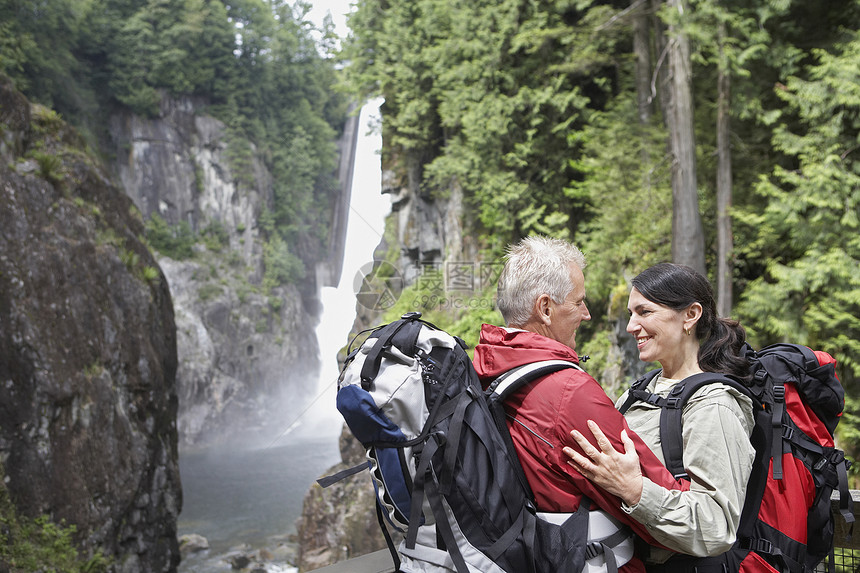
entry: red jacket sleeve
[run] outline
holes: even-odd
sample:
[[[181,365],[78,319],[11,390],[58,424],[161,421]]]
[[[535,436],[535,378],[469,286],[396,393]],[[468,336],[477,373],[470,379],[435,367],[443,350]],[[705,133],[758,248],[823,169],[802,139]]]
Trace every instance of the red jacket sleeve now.
[[[595,421],[616,449],[622,452],[624,448],[620,435],[624,429],[635,444],[643,476],[666,489],[689,490],[689,483],[677,481],[636,433],[630,430],[622,414],[615,409],[614,405],[605,392],[591,376],[578,374],[576,382],[565,387],[565,395],[560,397],[558,416],[554,428],[559,446],[547,453],[548,461],[555,471],[562,473],[575,487],[592,500],[592,507],[597,506],[630,527],[649,544],[657,544],[644,526],[621,509],[621,500],[593,484],[567,463],[569,458],[561,451],[563,446],[570,446],[578,451],[583,452],[569,435],[574,428],[594,443],[594,439],[587,425],[588,420]]]

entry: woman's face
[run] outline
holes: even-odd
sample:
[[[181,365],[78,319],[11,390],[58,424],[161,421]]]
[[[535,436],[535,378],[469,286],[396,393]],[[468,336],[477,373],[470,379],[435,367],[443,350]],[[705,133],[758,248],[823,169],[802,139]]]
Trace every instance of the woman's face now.
[[[640,360],[647,362],[658,362],[665,365],[666,361],[672,362],[681,351],[684,334],[684,313],[646,299],[634,286],[631,291],[628,302],[628,312],[630,316],[626,330],[636,339]]]

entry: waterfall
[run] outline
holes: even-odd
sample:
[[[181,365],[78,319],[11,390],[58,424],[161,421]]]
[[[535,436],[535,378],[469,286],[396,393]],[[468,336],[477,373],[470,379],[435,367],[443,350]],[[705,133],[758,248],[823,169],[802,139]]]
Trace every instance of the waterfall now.
[[[247,553],[250,548],[267,547],[274,561],[266,564],[266,572],[295,573],[295,568],[276,563],[296,520],[301,514],[303,497],[315,480],[339,460],[338,441],[343,421],[335,406],[336,380],[338,373],[337,352],[346,345],[356,314],[356,296],[355,279],[363,265],[370,262],[383,234],[385,217],[390,211],[390,199],[381,195],[379,101],[368,102],[360,112],[342,269],[337,287],[324,287],[321,293],[323,311],[317,330],[322,365],[315,398],[296,420],[283,420],[288,427],[266,447],[250,450],[223,449],[184,455],[180,461],[183,482],[184,490],[184,505],[178,524],[179,534],[201,534],[209,541],[210,550],[185,556],[179,568],[179,573],[212,573],[230,570],[229,559],[237,553]]]
[[[336,383],[338,372],[337,353],[349,342],[348,338],[356,317],[356,278],[360,279],[360,268],[373,260],[373,252],[382,239],[386,217],[390,211],[390,199],[381,194],[381,136],[379,129],[381,100],[373,100],[363,106],[360,113],[353,171],[351,195],[344,250],[343,265],[337,287],[325,287],[320,290],[323,310],[317,333],[322,363],[316,399],[306,418],[313,420],[315,429],[332,435],[337,440],[343,421],[335,407]]]

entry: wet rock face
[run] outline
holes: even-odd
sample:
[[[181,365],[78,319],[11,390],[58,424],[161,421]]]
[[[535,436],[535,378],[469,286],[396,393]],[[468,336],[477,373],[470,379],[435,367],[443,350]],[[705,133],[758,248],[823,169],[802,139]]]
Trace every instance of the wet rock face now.
[[[114,562],[114,570],[131,573],[174,571],[180,560],[175,524],[182,504],[177,449],[175,374],[177,361],[174,315],[166,279],[142,241],[143,223],[132,203],[82,151],[82,140],[52,112],[31,104],[0,79],[0,378],[0,458],[7,476],[7,487],[20,513],[32,517],[43,515],[77,526],[77,539],[87,551],[99,549]]]
[[[205,447],[228,440],[254,443],[269,440],[314,397],[320,364],[315,329],[320,314],[314,255],[303,251],[301,244],[289,244],[290,252],[304,259],[307,270],[304,280],[268,290],[263,287],[265,239],[257,219],[273,202],[273,181],[260,156],[253,152],[246,172],[239,174],[231,166],[226,124],[206,114],[201,104],[190,98],[163,98],[158,118],[140,118],[128,112],[117,112],[110,120],[110,136],[116,148],[111,166],[123,188],[147,220],[156,213],[173,226],[185,222],[198,235],[214,225],[225,235],[221,251],[211,250],[198,241],[193,259],[174,260],[159,254],[159,263],[168,281],[175,313],[179,367],[177,375],[179,447]],[[339,267],[340,257],[335,257],[325,265]]]
[[[291,285],[275,288],[270,296],[254,292],[242,294],[241,273],[229,268],[218,272],[218,292],[210,298],[201,297],[202,289],[211,283],[194,277],[210,275],[207,264],[200,261],[176,261],[161,257],[160,264],[170,285],[174,305],[180,363],[177,373],[177,391],[179,398],[178,428],[181,446],[201,447],[221,441],[267,443],[283,429],[286,422],[299,416],[301,406],[314,396],[318,374],[318,346],[313,319],[306,309],[296,288]],[[270,298],[276,296],[281,303],[276,309],[271,306]]]

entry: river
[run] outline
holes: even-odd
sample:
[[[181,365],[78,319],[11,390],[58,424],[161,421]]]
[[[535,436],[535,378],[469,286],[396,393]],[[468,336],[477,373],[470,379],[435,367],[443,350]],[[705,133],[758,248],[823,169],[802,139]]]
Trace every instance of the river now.
[[[315,480],[339,461],[338,442],[342,420],[334,405],[338,370],[336,357],[339,349],[346,343],[356,315],[354,280],[361,267],[372,260],[372,255],[382,236],[385,217],[390,210],[390,199],[381,195],[380,138],[378,129],[370,129],[379,122],[379,100],[364,105],[360,117],[342,273],[338,288],[322,288],[323,311],[317,331],[322,362],[317,395],[298,419],[285,421],[283,432],[264,441],[269,444],[253,450],[222,446],[203,451],[183,452],[179,459],[184,501],[178,524],[179,536],[194,533],[207,538],[209,550],[185,557],[179,568],[179,573],[209,573],[232,570],[228,558],[234,549],[244,546],[252,549],[286,547],[284,555],[276,552],[266,566],[268,573],[295,572],[294,568],[278,558],[289,558],[289,536],[296,532],[295,523],[301,512],[303,497]]]

